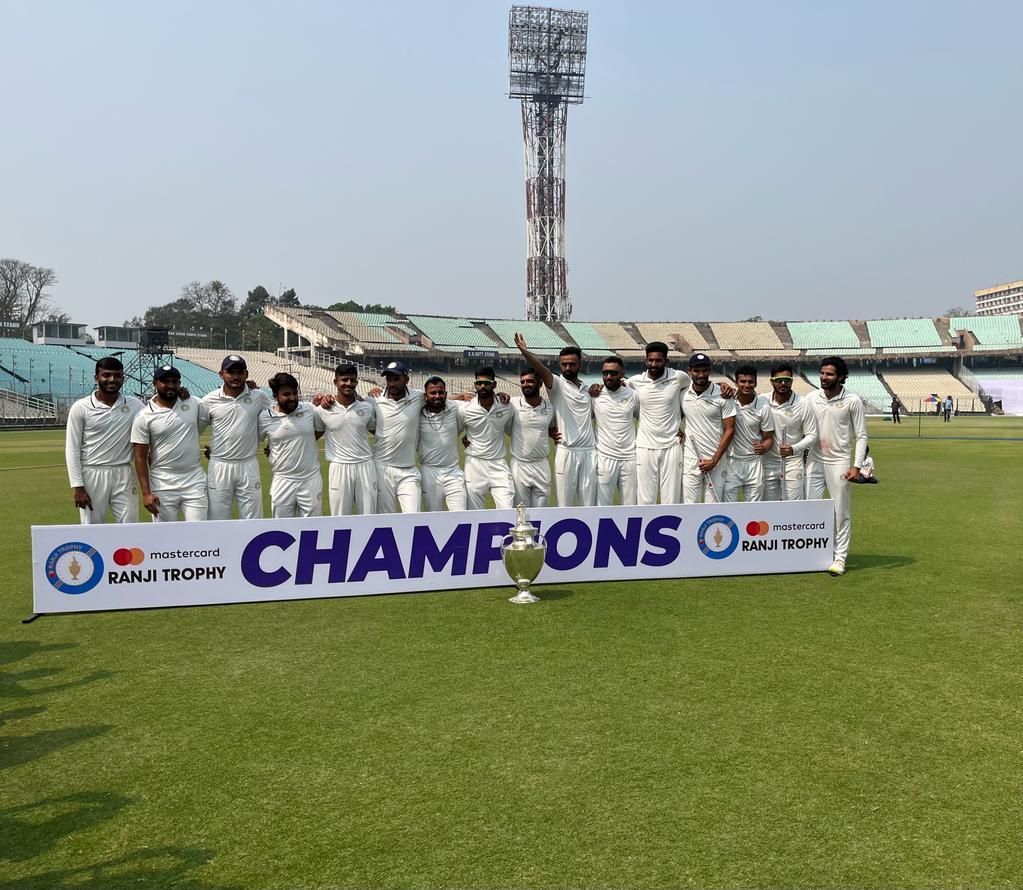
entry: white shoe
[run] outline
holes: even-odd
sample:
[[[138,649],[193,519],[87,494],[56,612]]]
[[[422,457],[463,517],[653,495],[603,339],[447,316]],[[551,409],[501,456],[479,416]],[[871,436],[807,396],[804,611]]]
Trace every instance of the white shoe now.
[[[827,570],[830,575],[835,576],[845,575],[846,569],[844,561],[840,560],[836,560]]]

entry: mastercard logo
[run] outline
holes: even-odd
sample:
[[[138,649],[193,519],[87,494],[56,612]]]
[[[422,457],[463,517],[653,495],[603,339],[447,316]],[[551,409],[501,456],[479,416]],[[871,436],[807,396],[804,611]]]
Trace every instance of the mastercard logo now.
[[[113,560],[116,565],[121,566],[126,566],[130,565],[135,566],[141,564],[145,558],[144,552],[139,548],[120,548],[115,551],[113,555]]]
[[[766,536],[770,530],[770,526],[768,522],[764,521],[751,521],[746,526],[746,532],[749,537],[757,537]]]

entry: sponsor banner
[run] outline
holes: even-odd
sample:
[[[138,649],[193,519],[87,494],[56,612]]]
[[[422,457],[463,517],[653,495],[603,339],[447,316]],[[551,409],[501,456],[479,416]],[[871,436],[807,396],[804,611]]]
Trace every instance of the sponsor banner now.
[[[514,522],[514,511],[485,511],[291,519],[32,527],[34,610],[39,613],[88,611],[364,595],[512,585],[501,562],[500,544]],[[540,593],[546,584],[822,571],[833,562],[833,502],[819,501],[529,510],[529,518],[547,540],[546,562],[534,585]]]

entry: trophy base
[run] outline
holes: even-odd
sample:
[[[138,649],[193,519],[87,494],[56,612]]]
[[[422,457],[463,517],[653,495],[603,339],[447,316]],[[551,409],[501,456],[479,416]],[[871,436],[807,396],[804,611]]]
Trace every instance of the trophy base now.
[[[540,598],[534,595],[527,590],[522,590],[514,596],[509,598],[509,602],[517,604],[527,604],[539,602]]]

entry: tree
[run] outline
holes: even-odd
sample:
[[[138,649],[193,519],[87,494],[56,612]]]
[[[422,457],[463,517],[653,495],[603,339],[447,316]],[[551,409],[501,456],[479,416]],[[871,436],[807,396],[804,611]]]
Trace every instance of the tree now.
[[[956,316],[968,316],[974,314],[974,310],[973,310],[960,306],[947,309],[942,315],[943,316],[951,317]]]
[[[12,258],[0,259],[0,321],[11,323],[17,328],[21,336],[25,336],[32,324],[43,319],[49,312],[63,315],[55,306],[46,290],[59,282],[53,268],[38,266]]]
[[[335,303],[327,307],[329,311],[366,312],[384,314],[394,314],[396,310],[394,306],[374,303],[363,305],[349,299],[348,301]]]

